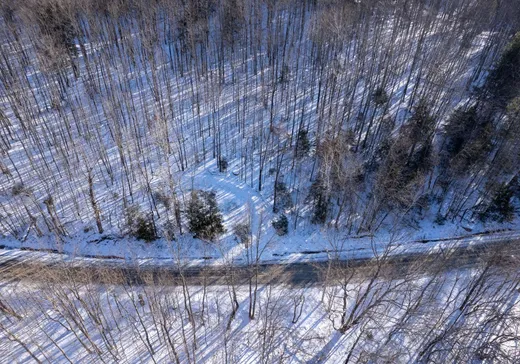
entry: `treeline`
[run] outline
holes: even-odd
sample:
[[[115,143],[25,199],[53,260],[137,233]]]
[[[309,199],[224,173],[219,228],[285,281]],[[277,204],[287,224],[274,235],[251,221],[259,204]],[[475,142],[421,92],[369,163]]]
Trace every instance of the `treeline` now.
[[[1,2],[0,112],[1,224],[3,232],[21,239],[50,232],[64,236],[95,225],[99,234],[108,229],[129,230],[124,216],[136,216],[148,239],[182,231],[189,205],[177,174],[215,160],[221,172],[231,167],[238,177],[270,199],[274,212],[293,229],[303,220],[346,229],[352,233],[378,230],[386,223],[416,224],[417,219],[432,215],[438,223],[475,219],[507,221],[514,217],[514,199],[518,194],[518,80],[519,74],[518,1],[492,2],[483,0],[343,1],[162,0],[140,1],[27,0]]]

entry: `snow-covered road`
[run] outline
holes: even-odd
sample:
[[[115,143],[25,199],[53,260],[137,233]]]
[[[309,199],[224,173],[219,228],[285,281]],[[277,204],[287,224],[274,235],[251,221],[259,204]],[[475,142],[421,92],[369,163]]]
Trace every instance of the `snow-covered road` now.
[[[483,262],[491,262],[495,264],[520,264],[520,233],[504,232],[490,235],[482,235],[479,244],[469,238],[461,238],[443,241],[430,250],[409,249],[401,252],[391,250],[385,258],[370,256],[341,260],[345,269],[368,269],[381,262],[392,268],[399,267],[405,270],[424,262],[425,271],[435,265],[450,270],[471,267]],[[173,261],[135,261],[131,263],[121,259],[75,258],[55,253],[2,249],[0,253],[0,279],[7,280],[17,279],[26,280],[34,280],[43,279],[42,270],[61,270],[66,267],[75,269],[66,271],[76,278],[104,276],[99,271],[124,270],[126,279],[136,277],[143,273],[152,276],[154,281],[169,282],[176,284],[180,271]],[[319,274],[327,267],[329,260],[318,258],[291,262],[283,261],[263,262],[259,267],[261,283],[276,281],[295,284],[304,284],[322,281],[324,276]],[[191,284],[200,284],[202,277],[209,278],[210,284],[222,284],[226,269],[223,265],[202,266],[198,265],[182,266],[182,274],[189,279]],[[250,274],[249,268],[238,264],[234,269],[236,277],[245,278]],[[432,243],[417,242],[424,246]]]

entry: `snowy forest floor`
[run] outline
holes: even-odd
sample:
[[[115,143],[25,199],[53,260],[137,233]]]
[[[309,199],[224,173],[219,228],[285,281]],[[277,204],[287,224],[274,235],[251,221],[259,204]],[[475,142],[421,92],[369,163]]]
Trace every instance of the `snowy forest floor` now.
[[[375,235],[355,235],[343,230],[311,224],[307,219],[301,219],[297,229],[290,229],[286,236],[277,236],[270,223],[275,216],[271,211],[272,204],[264,196],[234,175],[232,167],[227,172],[219,173],[214,161],[182,174],[182,198],[188,199],[191,189],[211,190],[215,192],[226,232],[215,242],[207,242],[194,238],[188,233],[183,234],[172,241],[162,238],[152,242],[148,242],[121,236],[115,232],[100,235],[93,231],[80,233],[60,240],[47,236],[38,239],[33,237],[24,242],[7,237],[0,240],[2,250],[40,251],[46,253],[64,254],[68,259],[109,258],[142,264],[170,264],[180,259],[190,265],[246,264],[246,247],[238,241],[233,231],[235,225],[250,215],[253,234],[261,233],[254,238],[259,241],[259,263],[266,264],[323,261],[338,257],[345,260],[370,258],[385,251],[392,255],[401,255],[433,252],[451,248],[472,246],[510,240],[520,237],[519,220],[506,224],[497,223],[466,225],[455,222],[447,222],[441,226],[429,220],[419,222],[420,228],[402,228],[398,231],[381,230]]]

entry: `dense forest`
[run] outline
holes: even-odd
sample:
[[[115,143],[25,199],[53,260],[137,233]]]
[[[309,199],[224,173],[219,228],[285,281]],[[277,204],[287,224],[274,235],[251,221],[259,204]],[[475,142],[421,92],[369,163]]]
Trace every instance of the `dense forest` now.
[[[64,237],[90,228],[98,233],[131,234],[146,240],[175,236],[189,230],[209,241],[224,231],[215,192],[185,189],[180,178],[208,165],[241,180],[268,200],[277,233],[297,230],[301,221],[358,234],[377,231],[387,225],[413,227],[423,220],[440,225],[446,222],[513,221],[519,190],[520,79],[520,4],[516,1],[462,0],[305,0],[152,0],[73,0],[3,1],[1,6],[0,45],[0,233],[22,240],[49,235]]]
[[[509,363],[520,363],[520,218],[520,0],[0,0],[0,362],[53,363]]]

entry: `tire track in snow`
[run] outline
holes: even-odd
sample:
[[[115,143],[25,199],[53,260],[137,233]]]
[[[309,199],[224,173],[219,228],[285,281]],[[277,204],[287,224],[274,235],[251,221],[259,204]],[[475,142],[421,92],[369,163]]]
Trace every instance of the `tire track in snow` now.
[[[207,169],[202,172],[193,176],[193,183],[195,188],[207,190],[214,190],[217,195],[217,201],[221,209],[226,207],[227,203],[237,206],[230,215],[228,210],[223,213],[226,234],[221,238],[225,239],[230,237],[233,233],[233,227],[249,214],[251,219],[251,231],[255,232],[259,229],[261,215],[266,209],[267,202],[260,192],[256,191],[231,173],[224,173],[212,172]],[[228,251],[223,253],[223,257],[214,260],[213,264],[217,265],[228,262],[232,262],[244,253],[244,246],[241,244],[237,244]]]

